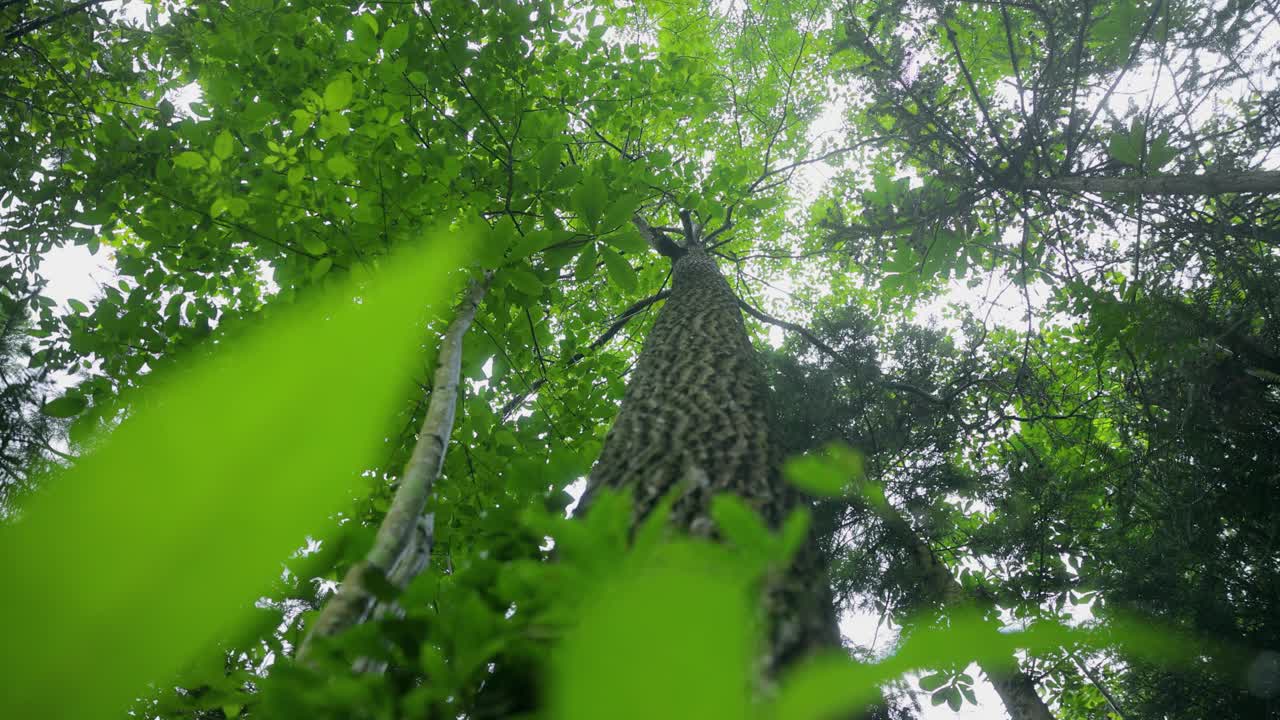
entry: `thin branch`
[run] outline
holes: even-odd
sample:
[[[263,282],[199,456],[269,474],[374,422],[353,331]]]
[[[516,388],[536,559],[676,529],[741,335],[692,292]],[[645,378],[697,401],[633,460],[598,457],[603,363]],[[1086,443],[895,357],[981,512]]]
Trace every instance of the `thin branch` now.
[[[376,596],[372,584],[393,574],[406,584],[413,576],[403,577],[405,564],[426,567],[407,560],[407,555],[430,556],[430,521],[424,521],[423,514],[435,481],[441,472],[456,413],[464,337],[474,318],[491,276],[473,283],[442,339],[429,405],[415,446],[403,473],[389,510],[377,530],[373,546],[364,558],[348,570],[336,594],[326,603],[297,650],[297,658],[300,663],[314,664],[317,639],[336,635],[362,622],[373,608]],[[425,530],[425,538],[416,537]]]
[[[1087,136],[1100,111],[1108,105],[1109,100],[1129,70],[1135,63],[1138,55],[1163,7],[1163,0],[1156,0],[1151,13],[1143,27],[1141,32],[1130,53],[1125,65],[1117,75],[1103,96],[1095,106],[1090,116],[1077,137],[1077,148],[1079,139]],[[1068,149],[1067,163],[1069,169],[1069,163],[1075,147]]]
[[[58,21],[102,3],[107,0],[84,0],[84,1],[71,6],[60,12],[46,17],[34,19],[18,25],[5,33],[4,38],[7,42],[11,42],[21,37]]]
[[[1012,155],[1000,135],[992,119],[986,102],[978,91],[976,84],[959,48],[957,34],[943,18],[942,23],[968,88],[993,139],[999,149],[1007,156]]]
[[[611,341],[635,316],[655,303],[669,297],[671,290],[663,290],[655,294],[636,302],[619,315],[606,331],[590,344],[585,352],[576,352],[565,364],[566,368],[573,366],[585,358],[587,353],[593,352]],[[539,390],[548,380],[545,375],[531,383],[525,392],[519,394],[508,401],[502,408],[499,414],[503,421],[517,408],[523,404],[528,397]]]

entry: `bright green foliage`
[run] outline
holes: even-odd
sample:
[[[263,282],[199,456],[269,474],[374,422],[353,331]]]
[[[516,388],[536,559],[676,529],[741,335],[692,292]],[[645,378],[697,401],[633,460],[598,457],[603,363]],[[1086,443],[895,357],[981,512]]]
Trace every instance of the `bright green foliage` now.
[[[375,458],[388,415],[412,371],[424,309],[447,301],[449,284],[440,269],[458,265],[459,249],[434,238],[436,247],[392,258],[391,271],[342,287],[272,318],[269,324],[222,333],[225,348],[154,378],[133,402],[134,409],[96,448],[51,482],[49,490],[24,507],[22,522],[3,530],[4,561],[16,586],[41,591],[4,594],[6,674],[15,683],[4,699],[6,716],[111,717],[119,713],[145,683],[170,676],[242,623],[252,598],[299,540],[346,499],[348,483]],[[55,691],[52,679],[65,672],[80,677],[78,692],[69,697]],[[334,354],[334,347],[359,347],[360,355]],[[362,380],[370,376],[385,379],[372,388]]]

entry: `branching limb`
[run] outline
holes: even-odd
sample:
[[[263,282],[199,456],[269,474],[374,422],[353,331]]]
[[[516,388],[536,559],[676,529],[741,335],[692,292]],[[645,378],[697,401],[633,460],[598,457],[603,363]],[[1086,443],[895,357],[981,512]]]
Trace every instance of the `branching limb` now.
[[[665,256],[676,259],[686,254],[687,250],[670,237],[662,230],[652,226],[639,215],[634,215],[633,223],[639,231],[642,236],[656,252]]]

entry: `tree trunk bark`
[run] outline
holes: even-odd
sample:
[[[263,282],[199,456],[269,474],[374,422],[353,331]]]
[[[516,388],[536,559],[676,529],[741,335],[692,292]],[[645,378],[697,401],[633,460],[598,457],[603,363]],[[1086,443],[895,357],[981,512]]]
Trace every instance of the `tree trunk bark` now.
[[[432,517],[422,515],[435,481],[441,471],[455,416],[464,336],[469,328],[488,285],[488,278],[481,282],[473,282],[441,341],[429,404],[416,443],[390,507],[377,531],[373,546],[364,559],[349,569],[337,591],[324,606],[296,652],[297,662],[306,664],[313,661],[316,639],[335,635],[363,621],[373,609],[375,598],[370,588],[370,573],[381,574],[388,582],[401,589],[426,567],[432,544]],[[360,669],[377,669],[363,663]]]
[[[734,493],[776,526],[803,498],[780,479],[778,454],[771,437],[769,391],[747,333],[737,299],[710,256],[694,246],[675,260],[672,291],[648,336],[620,410],[584,492],[579,513],[589,510],[594,493],[603,488],[629,491],[634,499],[635,523],[641,522],[670,491],[676,493],[670,522],[695,536],[712,537],[716,534],[710,514],[710,499],[717,493]],[[770,625],[763,667],[770,676],[815,649],[841,647],[836,616],[823,566],[811,541],[800,553],[788,573],[766,590],[765,605]]]
[[[1175,175],[1148,177],[1064,177],[1044,179],[1030,182],[1027,186],[1033,189],[1074,192],[1100,192],[1133,193],[1148,195],[1212,195],[1228,193],[1260,193],[1267,194],[1280,193],[1280,171],[1251,171],[1234,173],[1189,175]]]

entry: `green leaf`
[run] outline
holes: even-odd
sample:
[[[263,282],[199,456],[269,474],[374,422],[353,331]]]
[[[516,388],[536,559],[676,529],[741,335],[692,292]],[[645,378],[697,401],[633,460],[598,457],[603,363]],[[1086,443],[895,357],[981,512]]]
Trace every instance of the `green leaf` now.
[[[501,227],[491,227],[484,219],[477,215],[469,222],[469,226],[474,229],[470,232],[478,245],[474,252],[474,259],[481,268],[493,269],[497,268],[503,264],[509,236]]]
[[[583,178],[581,184],[576,188],[572,199],[574,209],[585,222],[587,229],[595,231],[600,222],[606,203],[607,191],[602,178],[591,176]]]
[[[611,233],[605,237],[606,242],[623,252],[638,254],[649,252],[649,245],[632,223],[628,222],[616,232]]]
[[[957,712],[961,709],[963,702],[959,691],[957,687],[952,687],[945,690],[947,703],[953,712]]]
[[[233,153],[234,141],[233,137],[227,130],[223,130],[216,138],[213,147],[214,155],[220,159],[224,160],[230,157]]]
[[[175,158],[174,163],[178,167],[189,169],[197,169],[205,167],[206,161],[202,155],[193,151],[184,151]]]
[[[427,246],[385,257],[380,274],[340,283],[291,305],[282,303],[266,322],[219,329],[221,342],[204,347],[178,371],[155,370],[125,420],[23,507],[22,522],[0,527],[0,544],[7,575],[0,611],[6,691],[0,694],[0,716],[93,720],[119,716],[159,678],[169,678],[253,616],[253,606],[279,576],[281,563],[348,504],[361,474],[381,460],[384,441],[422,363],[418,355],[428,305],[439,316],[459,285],[445,276],[464,261],[458,254],[468,244],[437,235]],[[77,677],[76,693],[59,692],[67,676]]]
[[[66,418],[76,416],[88,406],[87,398],[77,394],[68,394],[45,404],[41,409],[42,414],[56,418]]]
[[[799,551],[806,541],[811,523],[811,515],[808,508],[801,507],[792,511],[784,522],[779,534],[779,547],[780,555],[778,559],[781,563],[789,562],[795,553]]]
[[[342,153],[338,153],[326,159],[325,164],[328,169],[338,177],[344,177],[354,175],[357,170],[357,166]]]
[[[310,272],[310,276],[313,281],[317,281],[324,277],[331,269],[333,265],[333,260],[329,257],[324,257],[313,265]]]
[[[353,91],[353,85],[351,75],[344,72],[326,86],[323,97],[325,108],[331,111],[341,110],[347,107],[352,99]]]
[[[400,23],[387,29],[382,40],[382,46],[383,50],[389,53],[394,51],[404,44],[408,37],[410,32],[410,25],[407,23]]]
[[[749,693],[758,652],[752,628],[758,627],[747,601],[749,579],[724,548],[705,543],[681,543],[631,557],[611,575],[598,582],[553,655],[549,716],[562,720],[637,720],[754,717]]]
[[[1159,171],[1180,154],[1179,150],[1169,145],[1168,141],[1169,137],[1168,133],[1163,133],[1151,142],[1147,156],[1147,170],[1154,172]]]
[[[777,541],[758,513],[745,504],[742,499],[734,495],[721,493],[712,498],[710,514],[723,535],[728,541],[747,552],[763,558],[771,558]]]
[[[929,692],[936,690],[947,683],[947,676],[940,673],[934,673],[919,679],[919,685],[922,690]]]
[[[611,247],[606,246],[601,248],[600,252],[610,279],[622,289],[628,292],[634,291],[637,287],[638,283],[637,275],[634,269],[618,252]]]
[[[833,446],[828,448],[821,454],[810,454],[790,459],[784,465],[784,475],[789,482],[809,494],[819,497],[844,497],[848,495],[855,481],[860,480],[862,475],[862,463],[860,454],[846,448]]]
[[[509,259],[517,262],[553,244],[554,238],[550,231],[544,229],[527,233],[516,242],[512,247]]]
[[[1108,153],[1116,161],[1134,168],[1140,167],[1141,162],[1141,155],[1145,142],[1145,128],[1139,119],[1135,117],[1129,129],[1112,133],[1108,142]]]
[[[314,256],[321,256],[326,254],[328,250],[327,244],[318,237],[310,234],[305,234],[300,237],[299,241],[305,251]]]
[[[629,194],[613,200],[609,205],[604,222],[603,229],[610,230],[619,229],[625,226],[632,227],[631,219],[639,205],[641,198]]]
[[[545,182],[555,176],[559,170],[561,157],[563,153],[563,147],[558,142],[547,142],[540,149],[537,156],[537,165],[539,177]]]
[[[584,282],[590,279],[595,272],[598,256],[597,245],[593,242],[587,244],[575,263],[574,272],[575,279],[580,282]]]
[[[540,296],[544,288],[542,281],[530,271],[519,267],[506,270],[504,274],[507,282],[514,288],[524,294],[536,298]]]

